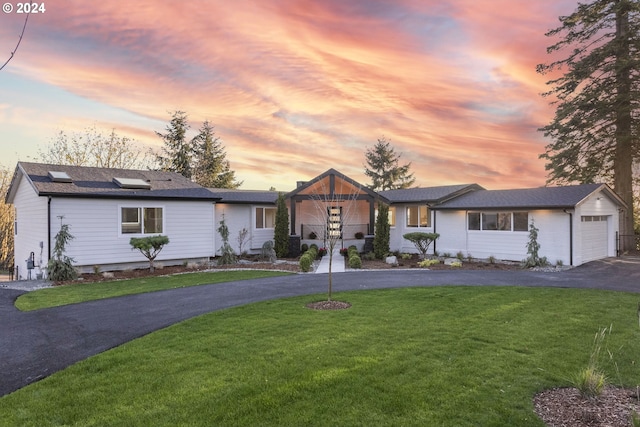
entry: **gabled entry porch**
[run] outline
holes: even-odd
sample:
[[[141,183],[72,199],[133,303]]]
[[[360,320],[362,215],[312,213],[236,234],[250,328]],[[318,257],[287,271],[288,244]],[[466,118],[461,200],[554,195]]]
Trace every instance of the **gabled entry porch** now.
[[[308,182],[299,182],[297,188],[287,195],[290,207],[290,233],[293,239],[308,244],[314,243],[321,247],[325,247],[327,240],[332,238],[340,240],[340,247],[346,247],[353,244],[357,246],[359,250],[364,250],[366,236],[373,235],[377,202],[384,198],[366,187],[334,169],[330,169]]]

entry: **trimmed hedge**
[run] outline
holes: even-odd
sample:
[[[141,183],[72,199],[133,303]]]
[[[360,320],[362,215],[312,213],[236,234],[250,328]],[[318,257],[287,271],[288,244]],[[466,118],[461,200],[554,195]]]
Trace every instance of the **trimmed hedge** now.
[[[299,263],[300,267],[303,272],[309,272],[311,269],[313,262],[313,260],[308,253],[308,252],[301,256]]]
[[[350,256],[348,261],[350,269],[351,268],[358,269],[362,268],[362,261],[360,257],[356,254]]]

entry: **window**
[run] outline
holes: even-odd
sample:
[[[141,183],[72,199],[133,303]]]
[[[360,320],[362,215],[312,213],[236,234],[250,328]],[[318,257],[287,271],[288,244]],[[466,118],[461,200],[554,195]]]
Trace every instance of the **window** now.
[[[526,212],[514,212],[513,215],[513,231],[528,231],[528,213]]]
[[[471,212],[467,214],[468,224],[468,230],[484,230],[507,231],[528,231],[528,212],[486,212],[482,213],[476,212]]]
[[[388,218],[389,224],[392,228],[393,227],[396,225],[396,208],[394,207],[389,207],[388,212]]]
[[[276,208],[270,208],[256,207],[256,229],[275,229]]]
[[[582,216],[581,219],[582,222],[594,222],[607,221],[607,216]]]
[[[469,213],[468,216],[468,229],[471,230],[480,230],[480,213],[475,212],[477,213]]]
[[[342,207],[329,207],[328,210],[328,220],[327,229],[329,238],[340,238],[342,234],[342,221],[341,217]]]
[[[121,207],[121,234],[158,234],[163,232],[163,208],[149,207],[150,208],[132,207]]]
[[[413,206],[407,207],[407,227],[430,227],[430,212],[428,206],[424,205],[425,206]]]

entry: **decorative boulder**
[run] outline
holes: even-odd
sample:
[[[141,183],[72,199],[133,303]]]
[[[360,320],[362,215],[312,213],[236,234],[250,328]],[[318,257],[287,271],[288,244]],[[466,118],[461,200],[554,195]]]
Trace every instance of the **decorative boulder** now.
[[[460,260],[457,258],[447,258],[444,260],[444,264],[447,265],[451,266],[453,264],[462,264]]]
[[[392,265],[396,265],[397,263],[397,257],[395,256],[388,256],[390,257],[386,257],[385,262],[388,264]]]

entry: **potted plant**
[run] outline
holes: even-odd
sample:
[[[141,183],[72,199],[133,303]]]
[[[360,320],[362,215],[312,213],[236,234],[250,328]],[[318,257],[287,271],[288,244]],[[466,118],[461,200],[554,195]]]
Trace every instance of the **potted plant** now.
[[[317,234],[315,232],[311,232],[309,235],[309,239],[313,240],[317,239]]]
[[[364,233],[360,232],[356,232],[355,234],[355,238],[360,240],[364,238]]]

